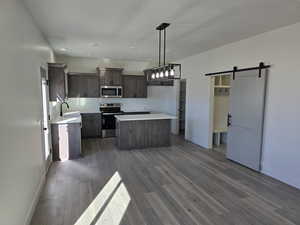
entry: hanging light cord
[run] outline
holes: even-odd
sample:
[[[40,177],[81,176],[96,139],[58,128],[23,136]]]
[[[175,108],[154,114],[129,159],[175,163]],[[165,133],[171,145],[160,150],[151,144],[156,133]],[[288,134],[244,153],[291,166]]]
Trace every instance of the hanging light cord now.
[[[164,67],[166,64],[166,27],[164,30]]]
[[[159,68],[161,65],[161,30],[159,30]]]

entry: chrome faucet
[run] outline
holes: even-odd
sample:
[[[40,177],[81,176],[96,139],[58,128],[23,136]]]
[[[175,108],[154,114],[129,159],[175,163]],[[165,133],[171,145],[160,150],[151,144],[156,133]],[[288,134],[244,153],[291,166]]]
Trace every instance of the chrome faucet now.
[[[68,103],[64,101],[60,104],[60,116],[62,117],[63,116],[62,107],[63,104],[67,104],[66,105],[68,109],[70,108]]]

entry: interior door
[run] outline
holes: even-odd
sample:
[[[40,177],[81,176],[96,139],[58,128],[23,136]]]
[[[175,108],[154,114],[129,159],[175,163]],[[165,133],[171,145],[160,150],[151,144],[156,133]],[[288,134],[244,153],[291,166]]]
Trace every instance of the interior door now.
[[[52,155],[51,150],[50,126],[49,119],[50,119],[49,108],[49,88],[47,80],[47,74],[46,70],[42,67],[40,69],[41,77],[42,97],[42,107],[43,111],[42,126],[42,140],[44,152],[44,157],[46,170],[47,170],[51,162]]]
[[[235,73],[235,79],[231,80],[230,106],[229,115],[228,139],[227,154],[227,158],[246,166],[257,171],[261,171],[261,154],[263,130],[264,110],[265,101],[266,73],[266,69],[263,69],[261,78],[258,75],[260,70],[252,70]]]

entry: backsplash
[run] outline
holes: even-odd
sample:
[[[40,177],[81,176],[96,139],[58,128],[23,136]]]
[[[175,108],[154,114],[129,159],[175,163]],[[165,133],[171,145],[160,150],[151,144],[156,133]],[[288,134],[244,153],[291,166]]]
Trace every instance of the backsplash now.
[[[51,120],[53,120],[59,116],[59,112],[60,108],[59,103],[55,102],[50,102],[49,107],[49,111]]]
[[[95,112],[99,111],[99,107],[101,103],[121,103],[121,107],[123,111],[146,111],[150,110],[149,100],[147,99],[132,99],[112,98],[69,98],[67,102],[70,106],[70,110],[73,111],[79,110],[88,112],[91,111],[95,111]]]
[[[153,107],[153,104],[151,104],[151,99],[136,99],[108,98],[69,98],[67,101],[70,107],[69,111],[93,112],[99,112],[99,107],[101,103],[121,103],[121,109],[128,112],[131,111],[152,111]],[[51,102],[50,105],[50,114],[51,118],[56,118],[59,114],[60,108],[60,104],[55,102]],[[66,106],[64,104],[63,108],[65,112],[66,110]]]

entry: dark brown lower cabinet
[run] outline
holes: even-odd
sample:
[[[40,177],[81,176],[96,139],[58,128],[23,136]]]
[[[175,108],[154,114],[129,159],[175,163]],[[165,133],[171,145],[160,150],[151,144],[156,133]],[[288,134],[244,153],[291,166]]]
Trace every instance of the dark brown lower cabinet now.
[[[101,117],[101,113],[83,113],[81,114],[82,118],[82,138],[94,138],[101,137]]]
[[[66,161],[66,160],[79,158],[81,155],[81,124],[79,123],[70,123],[68,124],[52,124],[51,126],[52,140],[53,156],[53,160],[56,161]]]
[[[163,147],[170,146],[171,142],[171,119],[165,119],[163,120],[147,120],[125,121],[121,121],[117,120],[116,127],[116,140],[118,148],[122,150],[137,149],[147,148],[154,147]]]

